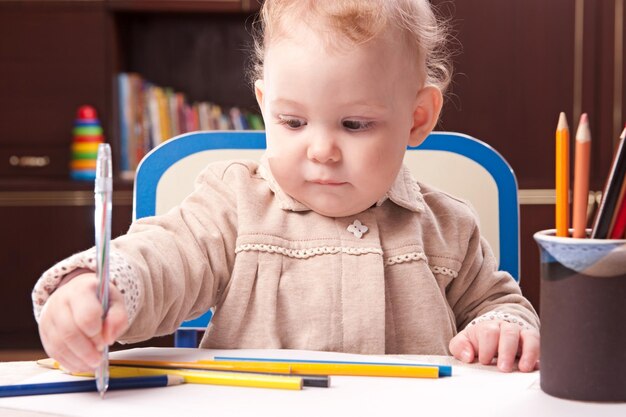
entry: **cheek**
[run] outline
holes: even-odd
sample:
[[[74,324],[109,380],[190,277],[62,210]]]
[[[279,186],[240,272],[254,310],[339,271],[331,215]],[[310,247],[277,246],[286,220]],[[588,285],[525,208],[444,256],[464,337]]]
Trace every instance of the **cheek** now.
[[[298,143],[291,138],[285,138],[279,134],[268,131],[267,140],[267,146],[266,155],[273,175],[280,186],[286,190],[292,188],[294,184],[298,184],[301,174],[300,170],[302,165],[301,157],[302,151]]]
[[[397,143],[392,143],[389,141],[381,141],[370,148],[362,155],[362,159],[367,162],[371,169],[377,170],[383,172],[394,170],[399,166],[403,158],[405,151],[405,146]]]

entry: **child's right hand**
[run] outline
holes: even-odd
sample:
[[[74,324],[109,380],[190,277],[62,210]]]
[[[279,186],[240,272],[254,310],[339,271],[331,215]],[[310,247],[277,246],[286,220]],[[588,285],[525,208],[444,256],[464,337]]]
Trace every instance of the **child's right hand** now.
[[[104,346],[113,344],[117,337],[124,333],[128,326],[128,319],[122,294],[115,286],[110,285],[109,298],[109,309],[106,319],[103,324],[101,304],[97,297],[97,288],[98,282],[94,273],[85,273],[75,277],[60,287],[50,296],[42,310],[39,322],[39,331],[41,340],[46,353],[60,363],[61,366],[72,372],[82,372],[91,371],[97,367],[100,363]]]

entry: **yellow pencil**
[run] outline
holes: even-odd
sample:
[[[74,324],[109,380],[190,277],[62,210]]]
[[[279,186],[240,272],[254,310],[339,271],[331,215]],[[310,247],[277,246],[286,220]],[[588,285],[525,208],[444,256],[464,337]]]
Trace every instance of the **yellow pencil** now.
[[[224,372],[207,370],[188,370],[146,367],[114,366],[109,366],[109,372],[111,377],[125,377],[159,375],[178,375],[184,378],[186,383],[263,388],[268,388],[292,390],[301,390],[303,385],[302,377],[294,376],[267,375],[251,373]],[[37,363],[42,366],[55,369],[60,369],[59,364],[52,359],[37,360]],[[73,373],[73,375],[80,376],[93,377],[93,373]]]
[[[141,367],[171,368],[180,369],[192,369],[203,370],[226,371],[253,372],[284,374],[289,374],[291,370],[289,364],[279,363],[257,362],[239,362],[235,364],[218,361],[186,362],[178,362],[147,360],[115,360],[111,359],[109,364],[113,365]]]
[[[136,360],[110,360],[111,365],[152,367],[163,368],[210,370],[249,372],[257,372],[283,374],[312,375],[342,375],[420,377],[430,378],[439,376],[439,368],[435,366],[417,366],[413,365],[405,366],[395,364],[391,365],[371,364],[318,363],[302,362],[281,362],[225,360],[201,360],[194,362],[179,362]],[[432,372],[435,367],[436,373]]]
[[[569,214],[569,130],[566,118],[565,113],[561,112],[559,118],[556,134],[556,217],[556,236],[568,236]]]
[[[589,193],[589,175],[590,157],[591,137],[587,113],[582,113],[576,134],[574,177],[573,204],[573,214],[572,225],[574,238],[586,238],[587,212]]]
[[[293,376],[284,376],[249,373],[226,372],[203,370],[189,370],[158,368],[119,366],[110,366],[110,375],[114,377],[148,376],[151,375],[176,375],[184,377],[186,383],[233,386],[248,387],[281,389],[290,390],[301,390],[303,385],[302,377]]]
[[[353,376],[405,377],[420,378],[439,378],[439,366],[416,366],[412,365],[404,366],[396,364],[391,365],[371,364],[328,363],[296,362],[284,362],[280,364],[288,364],[290,368],[290,373],[298,375],[330,375]],[[270,362],[238,361],[226,361],[200,360],[199,363],[214,364],[212,363],[229,364],[235,366],[243,364],[255,364],[272,363]]]

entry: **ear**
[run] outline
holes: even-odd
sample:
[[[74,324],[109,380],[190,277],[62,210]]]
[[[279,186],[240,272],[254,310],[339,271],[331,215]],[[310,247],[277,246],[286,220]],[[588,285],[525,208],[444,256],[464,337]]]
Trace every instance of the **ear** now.
[[[442,106],[443,100],[441,90],[434,86],[428,86],[421,89],[418,93],[416,97],[413,113],[413,124],[410,133],[409,141],[408,145],[414,147],[422,143],[434,128],[437,122]]]
[[[264,107],[263,103],[264,95],[264,81],[260,79],[255,81],[254,86],[255,94],[258,105],[262,113],[264,112]]]

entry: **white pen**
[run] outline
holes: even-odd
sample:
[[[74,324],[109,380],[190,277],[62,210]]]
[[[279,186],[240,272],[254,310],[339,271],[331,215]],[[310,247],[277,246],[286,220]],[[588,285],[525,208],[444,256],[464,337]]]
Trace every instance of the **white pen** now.
[[[95,191],[95,217],[94,217],[96,248],[98,287],[98,297],[101,302],[103,312],[102,321],[106,318],[109,302],[109,251],[111,232],[112,190],[112,162],[110,144],[103,143],[99,145],[97,155],[96,175],[94,193]],[[103,398],[109,384],[108,347],[105,343],[102,354],[102,359],[95,373],[97,390]]]

